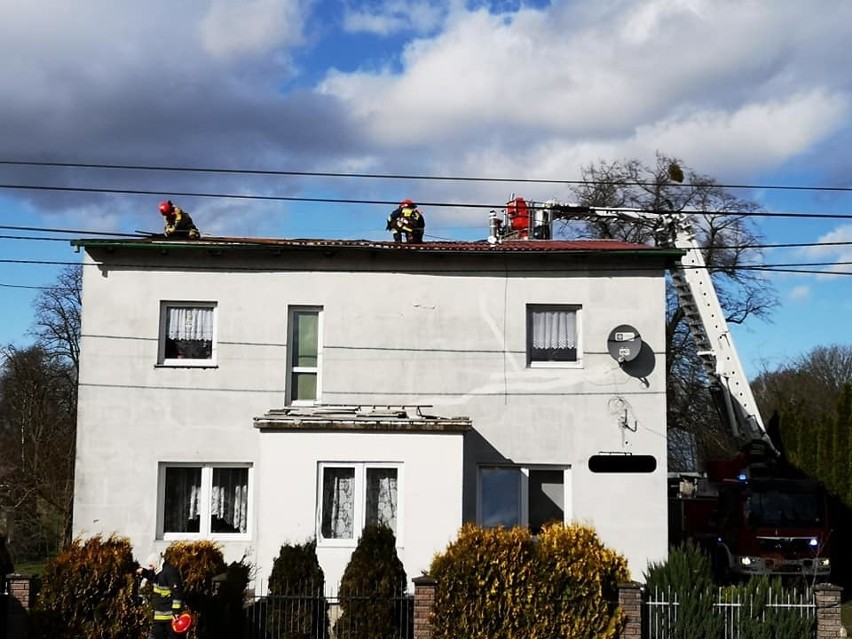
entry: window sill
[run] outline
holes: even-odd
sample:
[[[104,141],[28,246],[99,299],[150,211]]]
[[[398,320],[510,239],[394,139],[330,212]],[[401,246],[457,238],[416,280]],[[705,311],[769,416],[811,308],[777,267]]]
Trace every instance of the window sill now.
[[[543,369],[583,369],[583,364],[582,360],[572,362],[544,361],[534,361],[528,363],[528,368]]]
[[[214,533],[206,534],[189,532],[187,533],[162,533],[156,537],[161,541],[190,541],[209,540],[222,543],[229,542],[248,542],[252,541],[252,536],[248,533]]]
[[[215,369],[219,367],[217,363],[204,361],[205,362],[197,362],[187,361],[171,362],[154,363],[154,368],[163,368],[167,369],[182,368],[209,369]]]

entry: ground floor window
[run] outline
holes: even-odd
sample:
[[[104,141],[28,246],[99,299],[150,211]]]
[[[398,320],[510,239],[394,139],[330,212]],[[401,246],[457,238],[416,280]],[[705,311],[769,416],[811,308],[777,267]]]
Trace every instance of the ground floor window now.
[[[479,470],[478,518],[479,524],[487,527],[504,526],[528,526],[534,534],[538,534],[545,523],[565,520],[565,478],[567,472],[566,468],[543,467],[481,466]]]
[[[244,535],[248,533],[251,467],[246,465],[176,464],[169,463],[160,465],[158,528],[161,538],[206,537],[215,536]]]
[[[396,464],[336,463],[327,462],[319,464],[318,491],[318,541],[331,543],[356,540],[366,524],[383,524],[392,529],[399,540],[399,527],[401,466]]]

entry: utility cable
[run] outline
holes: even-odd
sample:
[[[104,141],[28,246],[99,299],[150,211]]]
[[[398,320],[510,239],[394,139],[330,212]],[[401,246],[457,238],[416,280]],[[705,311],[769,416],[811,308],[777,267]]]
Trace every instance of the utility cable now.
[[[302,171],[175,166],[134,165],[103,163],[83,163],[15,160],[0,160],[0,165],[7,165],[66,168],[203,173],[292,177],[308,177],[430,181],[479,182],[486,183],[517,183],[583,185],[612,184],[631,186],[653,187],[658,185],[650,182],[617,180],[613,181],[599,181],[582,180],[492,177],[398,174],[348,173],[340,172]],[[714,187],[729,189],[806,191],[821,192],[852,192],[852,187],[832,186],[736,184],[713,184]],[[705,184],[679,183],[671,185],[676,188],[698,188],[708,186]]]
[[[294,196],[279,196],[248,194],[234,194],[203,192],[172,192],[169,197],[190,197],[195,198],[314,203],[395,206],[399,203],[394,200],[379,200],[339,198],[321,198]],[[125,189],[109,188],[31,185],[0,184],[0,189],[109,194],[116,195],[149,195],[162,196],[163,190]],[[676,213],[688,215],[709,215],[721,217],[739,216],[744,217],[792,218],[809,219],[852,219],[852,214],[812,214],[789,212],[735,211],[713,212],[684,209]],[[445,202],[419,202],[423,207],[455,208],[502,209],[506,204],[488,204]],[[631,212],[662,215],[669,212],[650,209],[630,208]],[[596,207],[605,211],[607,207]]]

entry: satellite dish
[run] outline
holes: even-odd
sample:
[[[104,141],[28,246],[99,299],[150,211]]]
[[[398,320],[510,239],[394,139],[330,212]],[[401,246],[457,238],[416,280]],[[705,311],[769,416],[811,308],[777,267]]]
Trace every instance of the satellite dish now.
[[[619,325],[610,332],[608,339],[608,352],[614,359],[620,363],[632,361],[639,355],[642,347],[642,340],[637,329],[629,325]]]

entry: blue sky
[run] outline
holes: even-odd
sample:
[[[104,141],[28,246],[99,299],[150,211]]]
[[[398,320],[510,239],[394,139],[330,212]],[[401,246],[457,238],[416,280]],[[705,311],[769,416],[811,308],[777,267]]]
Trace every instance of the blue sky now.
[[[519,179],[572,180],[592,161],[631,158],[652,162],[658,150],[727,185],[851,187],[848,154],[852,137],[852,78],[849,74],[852,2],[821,0],[816,6],[796,0],[369,0],[149,0],[141,4],[101,0],[0,0],[0,162],[46,162],[388,175],[508,178],[504,183],[83,169],[0,163],[0,225],[124,232],[160,229],[157,203],[168,196],[191,212],[204,233],[219,235],[383,239],[388,206],[177,196],[181,193],[261,195],[272,198],[332,198],[392,202],[408,196],[422,203],[455,202],[459,207],[423,207],[433,239],[479,239],[487,235],[485,211],[464,204],[501,204],[514,193],[538,200],[572,198],[565,185],[512,182]],[[737,346],[750,376],[824,344],[847,344],[852,285],[851,273],[852,247],[841,245],[766,250],[767,263],[827,262],[819,274],[771,274],[780,304],[770,323],[754,320],[733,329]],[[58,266],[34,262],[78,261],[64,234],[0,229],[0,235],[64,239],[0,239],[0,344],[27,345],[34,288],[54,282]],[[773,212],[849,215],[852,191],[753,189],[734,191]],[[768,243],[852,242],[852,219],[757,218],[757,229]],[[108,192],[60,191],[56,186]]]

